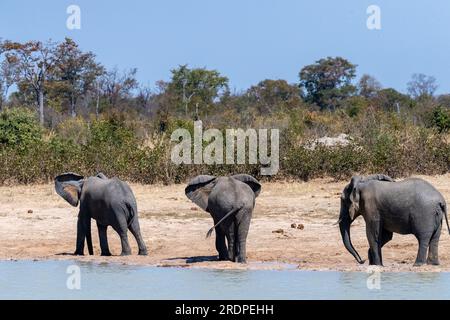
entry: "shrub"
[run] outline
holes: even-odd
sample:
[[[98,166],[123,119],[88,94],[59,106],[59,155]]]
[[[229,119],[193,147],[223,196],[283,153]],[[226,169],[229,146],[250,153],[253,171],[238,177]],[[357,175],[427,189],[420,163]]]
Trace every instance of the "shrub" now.
[[[145,183],[181,183],[198,174],[225,175],[246,173],[268,180],[285,179],[308,180],[313,178],[329,176],[338,180],[347,179],[354,174],[386,173],[396,178],[413,174],[438,174],[450,171],[450,146],[444,135],[444,131],[417,126],[396,114],[364,108],[357,113],[350,115],[346,112],[315,112],[302,110],[292,111],[285,115],[276,114],[255,118],[253,125],[281,128],[280,143],[280,170],[275,177],[260,177],[260,165],[174,165],[170,159],[171,148],[170,135],[176,128],[185,128],[193,134],[193,121],[168,117],[166,124],[166,131],[160,132],[157,118],[151,123],[144,123],[140,120],[117,113],[98,119],[86,120],[82,118],[69,119],[60,123],[53,132],[40,127],[33,112],[24,108],[3,110],[0,115],[0,183],[30,183],[50,181],[61,172],[74,171],[86,176],[102,171],[109,176],[116,176],[129,181]],[[326,135],[332,136],[345,132],[354,138],[351,144],[344,146],[325,147],[320,145],[313,150],[305,147],[305,141]],[[223,130],[231,125],[218,126],[210,120],[204,122],[205,130],[208,125]],[[445,117],[439,114],[436,118],[442,123],[446,123]]]
[[[21,149],[34,144],[41,140],[43,131],[40,126],[37,119],[36,113],[33,112],[25,108],[14,108],[12,109],[6,109],[0,113],[0,144],[4,146],[14,146]]]

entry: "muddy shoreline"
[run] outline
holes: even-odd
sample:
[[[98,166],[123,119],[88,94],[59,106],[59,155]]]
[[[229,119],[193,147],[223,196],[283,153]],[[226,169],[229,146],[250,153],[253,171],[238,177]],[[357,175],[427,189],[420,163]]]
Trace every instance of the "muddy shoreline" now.
[[[137,198],[142,233],[150,254],[144,257],[137,256],[137,247],[133,237],[129,234],[133,255],[126,257],[100,257],[97,231],[94,223],[92,230],[95,256],[76,257],[71,255],[75,248],[77,208],[73,208],[57,195],[52,184],[23,186],[0,186],[0,260],[72,260],[101,263],[115,263],[145,266],[227,269],[285,269],[331,271],[354,271],[367,272],[369,264],[359,265],[345,249],[340,238],[338,227],[334,224],[339,213],[339,196],[346,182],[335,182],[331,179],[318,179],[306,183],[292,182],[263,183],[262,193],[257,201],[248,240],[248,264],[244,265],[217,261],[213,237],[205,240],[205,234],[212,225],[212,220],[207,213],[200,210],[184,196],[184,185],[163,186],[130,184]],[[393,240],[383,248],[384,271],[395,272],[437,272],[450,271],[450,236],[443,227],[439,248],[441,266],[413,267],[417,249],[417,240],[412,236],[394,235]],[[368,246],[366,238],[364,221],[360,217],[352,227],[352,241],[362,257],[366,259]],[[436,187],[450,203],[450,174],[438,176],[421,176]],[[120,254],[120,237],[109,227],[108,237],[112,254]],[[291,228],[292,224],[303,224],[303,229]]]

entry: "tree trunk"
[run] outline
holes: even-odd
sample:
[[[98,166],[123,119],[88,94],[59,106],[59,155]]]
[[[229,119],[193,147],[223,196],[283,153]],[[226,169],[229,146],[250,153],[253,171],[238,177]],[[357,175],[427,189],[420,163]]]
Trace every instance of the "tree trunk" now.
[[[100,94],[101,93],[97,92],[96,101],[96,106],[95,111],[96,115],[96,119],[98,119],[99,115],[99,108],[100,98]]]
[[[40,123],[42,125],[44,125],[44,92],[41,88],[38,92],[39,109]]]
[[[73,93],[71,93],[71,102],[70,100],[71,106],[71,114],[72,118],[75,118],[76,117],[75,104],[75,98]]]

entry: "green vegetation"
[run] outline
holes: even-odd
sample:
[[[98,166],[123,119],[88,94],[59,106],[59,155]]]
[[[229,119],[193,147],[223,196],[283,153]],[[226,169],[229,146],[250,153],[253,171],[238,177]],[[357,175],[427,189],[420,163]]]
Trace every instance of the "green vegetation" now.
[[[216,70],[180,66],[172,70],[172,78],[169,82],[159,81],[153,89],[140,85],[136,79],[137,70],[106,70],[91,52],[82,52],[73,40],[66,39],[61,43],[17,43],[6,41],[0,43],[0,184],[13,183],[30,183],[50,181],[61,172],[74,171],[87,175],[102,171],[111,176],[118,176],[126,180],[145,183],[178,183],[198,174],[210,174],[219,175],[243,172],[259,176],[260,165],[173,165],[170,160],[172,145],[169,138],[173,130],[182,127],[192,131],[194,119],[202,119],[205,128],[280,128],[280,170],[277,175],[266,179],[308,179],[327,176],[345,180],[354,173],[384,173],[397,177],[413,174],[440,174],[450,171],[450,95],[435,96],[436,83],[433,77],[414,75],[408,85],[408,95],[389,88],[385,88],[372,76],[364,75],[356,82],[356,66],[341,57],[322,59],[300,70],[298,83],[292,85],[281,79],[266,79],[242,92],[230,92],[228,78]],[[322,136],[332,137],[344,133],[351,137],[347,144],[328,147],[319,144],[313,149],[310,143]],[[15,84],[18,89],[9,95],[8,89]]]

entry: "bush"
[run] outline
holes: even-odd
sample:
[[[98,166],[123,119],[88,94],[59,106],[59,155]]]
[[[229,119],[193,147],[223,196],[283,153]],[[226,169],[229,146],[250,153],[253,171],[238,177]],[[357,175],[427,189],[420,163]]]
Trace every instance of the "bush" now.
[[[431,125],[436,128],[437,128],[438,132],[441,133],[448,132],[450,129],[450,109],[446,109],[442,107],[438,107],[433,110],[431,121]]]
[[[40,141],[42,137],[42,130],[38,122],[36,113],[24,108],[14,108],[12,109],[7,109],[0,113],[0,144],[4,146],[14,146],[22,149],[28,146],[30,146]]]
[[[275,177],[260,177],[260,165],[174,165],[170,159],[171,148],[170,135],[173,130],[181,127],[193,132],[193,122],[169,117],[166,122],[166,131],[160,132],[157,118],[151,124],[116,112],[105,118],[86,120],[82,118],[69,119],[60,123],[54,131],[48,131],[40,127],[33,112],[23,108],[6,110],[0,113],[0,184],[11,183],[32,183],[49,181],[62,172],[73,171],[86,176],[102,171],[109,176],[116,176],[129,181],[145,183],[181,183],[198,174],[227,175],[239,173],[247,173],[263,179],[289,179],[308,180],[313,178],[330,176],[338,180],[345,179],[356,173],[362,174],[383,173],[398,177],[414,174],[440,174],[450,171],[450,146],[443,133],[433,128],[419,127],[394,114],[362,108],[358,113],[337,112],[333,113],[295,110],[288,113],[255,118],[253,125],[281,128],[280,143],[280,170]],[[345,132],[354,138],[350,145],[330,147],[319,146],[313,150],[305,147],[305,141],[323,136],[333,136]],[[208,124],[222,130],[230,126],[216,127],[217,123],[204,121],[205,130]]]

